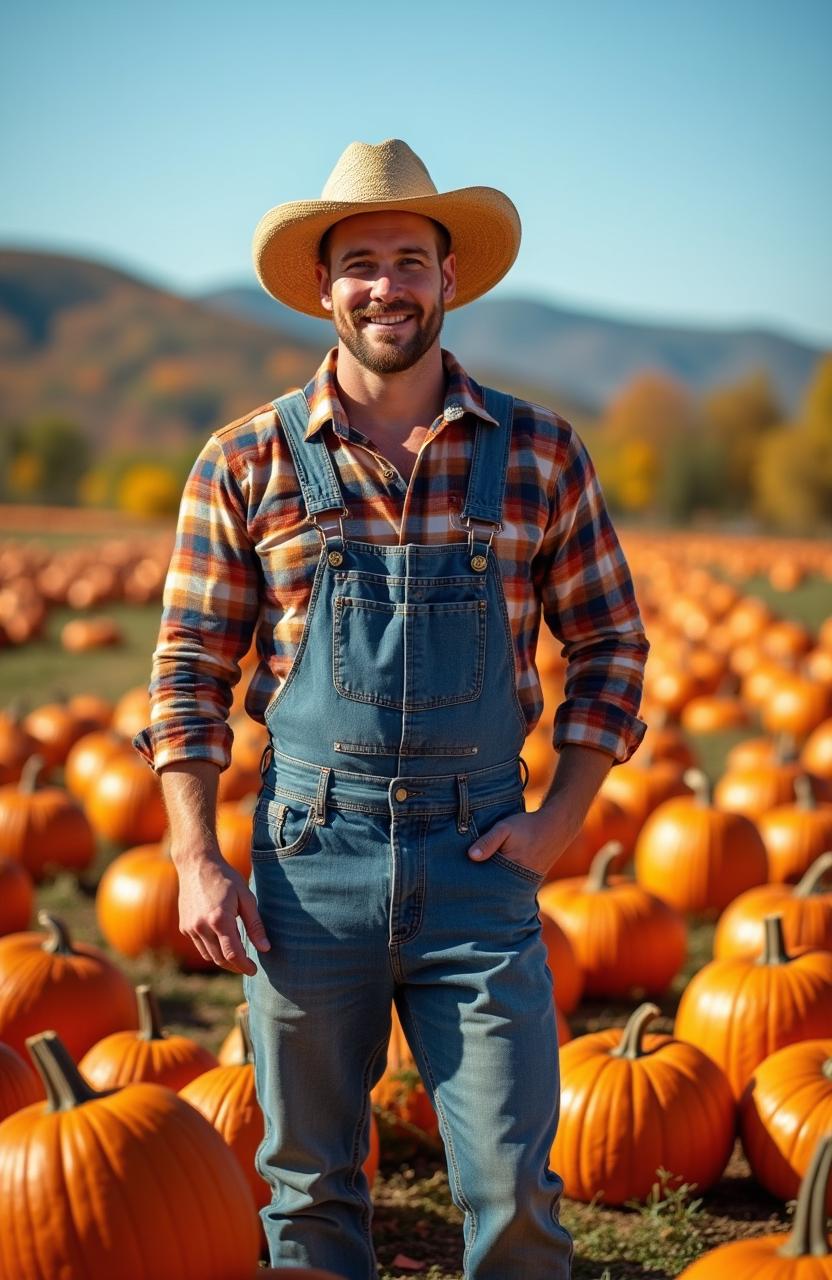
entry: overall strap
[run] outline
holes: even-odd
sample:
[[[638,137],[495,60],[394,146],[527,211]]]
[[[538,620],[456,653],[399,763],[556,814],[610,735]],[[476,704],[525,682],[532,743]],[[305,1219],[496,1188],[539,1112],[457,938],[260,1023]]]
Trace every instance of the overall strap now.
[[[337,510],[345,513],[344,500],[322,430],[307,440],[305,433],[309,419],[309,406],[302,391],[285,394],[272,402],[282,424],[300,485],[308,517],[314,524],[314,517],[323,512]]]
[[[478,520],[499,526],[501,522],[513,417],[514,398],[509,395],[483,387],[483,397],[486,410],[496,421],[496,425],[477,420],[477,424],[465,501],[461,514],[463,520]]]

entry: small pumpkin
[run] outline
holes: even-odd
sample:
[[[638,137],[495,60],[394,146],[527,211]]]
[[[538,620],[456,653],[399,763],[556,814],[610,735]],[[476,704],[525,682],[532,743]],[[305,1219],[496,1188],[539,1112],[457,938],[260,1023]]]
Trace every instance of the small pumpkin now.
[[[0,1122],[14,1112],[41,1099],[44,1095],[37,1076],[18,1053],[7,1044],[0,1043]]]
[[[620,854],[620,847],[613,843],[598,852],[587,876],[543,884],[538,894],[541,913],[552,916],[569,938],[585,980],[584,993],[591,996],[625,997],[635,990],[658,995],[666,990],[684,962],[686,951],[685,923],[673,907],[629,879],[610,875],[611,864]]]
[[[640,833],[636,845],[635,864],[636,878],[644,889],[660,897],[680,912],[695,914],[717,914],[742,892],[767,880],[766,851],[758,830],[744,815],[715,809],[707,777],[699,771],[690,770],[684,775],[695,794],[667,800],[650,815]]]
[[[86,815],[62,787],[41,784],[46,762],[36,754],[28,760],[17,783],[0,787],[0,846],[5,854],[22,863],[34,879],[41,879],[53,869],[86,870],[95,856],[95,836]]]
[[[65,924],[57,917],[41,910],[37,921],[47,932],[14,933],[0,939],[0,1038],[21,1053],[25,1051],[25,1038],[48,1028],[56,1028],[74,1056],[80,1056],[94,1043],[115,1030],[135,1028],[137,1020],[134,990],[129,981],[103,952],[90,944],[73,941]]]
[[[139,1081],[161,1084],[178,1092],[191,1080],[217,1065],[217,1057],[189,1037],[165,1033],[157,1000],[149,984],[141,984],[136,989],[139,1030],[125,1030],[112,1033],[94,1044],[79,1061],[79,1070],[93,1087],[100,1090],[113,1088]]]
[[[795,778],[795,802],[769,810],[758,819],[758,827],[768,854],[769,880],[776,882],[796,882],[820,854],[832,847],[832,804],[820,802],[815,795],[815,788],[809,775],[801,774]]]
[[[823,880],[832,870],[832,852],[826,852],[814,861],[797,885],[774,883],[753,888],[740,895],[724,911],[717,924],[714,940],[714,956],[718,959],[739,958],[752,959],[760,955],[764,941],[764,920],[767,915],[778,914],[782,915],[785,944],[790,953],[806,950],[832,950],[832,891],[822,889]]]
[[[29,927],[34,899],[34,890],[31,877],[23,865],[15,859],[0,855],[0,936],[25,930]]]

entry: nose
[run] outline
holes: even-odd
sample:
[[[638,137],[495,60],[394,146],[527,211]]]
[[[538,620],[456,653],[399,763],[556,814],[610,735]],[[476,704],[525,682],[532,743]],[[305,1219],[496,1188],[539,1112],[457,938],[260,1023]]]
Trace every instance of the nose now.
[[[388,299],[395,292],[396,286],[391,273],[383,273],[373,281],[371,286],[370,295],[373,300],[383,301]]]

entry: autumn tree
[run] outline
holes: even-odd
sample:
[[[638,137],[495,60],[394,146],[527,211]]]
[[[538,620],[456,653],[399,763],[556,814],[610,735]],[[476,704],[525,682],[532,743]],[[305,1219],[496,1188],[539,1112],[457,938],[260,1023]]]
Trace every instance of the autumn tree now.
[[[754,488],[754,467],[765,434],[782,422],[784,414],[765,370],[758,370],[735,383],[719,386],[704,395],[702,399],[703,430],[713,452],[721,458],[721,488],[719,505],[724,511],[733,513],[746,511],[750,507]]]
[[[767,434],[761,446],[758,459],[753,471],[755,506],[761,516],[785,531],[815,534],[827,531],[832,523],[832,352],[819,361],[805,393],[799,419]]]

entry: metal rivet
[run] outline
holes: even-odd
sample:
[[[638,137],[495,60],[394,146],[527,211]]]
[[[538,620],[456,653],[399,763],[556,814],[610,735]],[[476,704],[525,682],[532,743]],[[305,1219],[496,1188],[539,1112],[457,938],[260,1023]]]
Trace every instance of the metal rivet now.
[[[395,799],[400,802],[405,801],[408,797],[408,792],[404,787],[400,787],[395,790],[394,795]]]
[[[487,560],[485,556],[479,554],[471,557],[471,566],[475,571],[480,572],[484,571],[487,566]]]
[[[342,565],[344,557],[341,552],[335,551],[328,552],[328,561],[331,566],[338,567]]]

